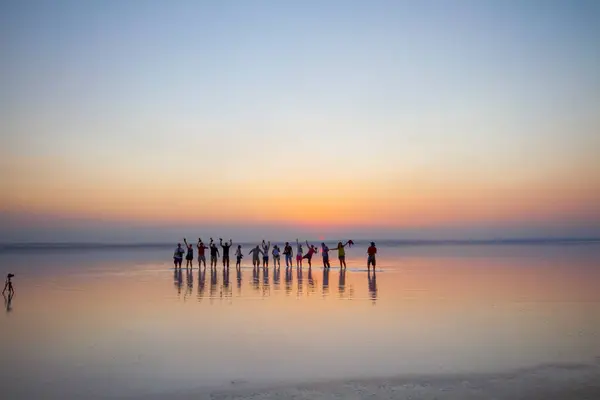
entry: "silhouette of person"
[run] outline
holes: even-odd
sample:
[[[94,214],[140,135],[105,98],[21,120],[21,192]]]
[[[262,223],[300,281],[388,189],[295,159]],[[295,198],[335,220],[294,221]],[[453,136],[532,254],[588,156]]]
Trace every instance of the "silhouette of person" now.
[[[222,259],[223,267],[229,268],[229,251],[233,243],[231,238],[229,242],[224,244],[222,238],[220,238],[220,246],[221,246],[223,250],[223,254]]]
[[[8,291],[9,297],[13,295],[14,295],[14,288],[12,283],[12,279],[14,276],[14,274],[10,273],[8,273],[5,281],[5,285],[3,290],[2,292],[3,296],[7,290]]]

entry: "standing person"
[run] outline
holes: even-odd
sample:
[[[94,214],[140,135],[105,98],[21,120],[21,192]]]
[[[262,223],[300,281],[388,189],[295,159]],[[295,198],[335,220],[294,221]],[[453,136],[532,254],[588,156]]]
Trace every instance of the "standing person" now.
[[[286,242],[284,247],[284,251],[286,266],[286,268],[291,267],[293,267],[293,253],[292,246],[288,243],[290,242]]]
[[[323,242],[322,244],[321,242],[321,250],[323,261],[324,268],[330,268],[329,255],[329,249],[327,245]]]
[[[302,258],[306,258],[308,262],[310,269],[312,266],[312,256],[317,252],[317,248],[313,245],[309,244],[306,240],[306,244],[308,249],[307,254]]]
[[[178,243],[173,256],[175,268],[179,267],[180,269],[181,267],[183,258],[183,254],[185,253],[184,249],[182,247],[181,243]]]
[[[6,279],[4,288],[2,292],[2,294],[3,296],[7,290],[10,298],[14,293],[14,290],[12,282],[12,278],[14,277],[14,274],[10,273],[8,273]],[[7,308],[8,310],[8,305]]]
[[[221,246],[223,250],[223,254],[222,258],[223,266],[229,268],[229,252],[230,248],[232,245],[232,239],[230,239],[229,243],[227,243],[223,244],[223,241],[221,237],[220,239],[220,246]]]
[[[193,268],[193,246],[187,242],[186,238],[184,238],[184,243],[187,250],[186,257],[186,270],[189,266],[189,268]]]
[[[274,245],[272,253],[274,262],[274,267],[280,266],[280,250],[278,246],[279,245]]]
[[[211,268],[214,266],[216,270],[217,261],[220,254],[216,245],[211,238],[210,245],[209,245],[211,252]]]
[[[259,267],[260,265],[259,253],[264,255],[263,251],[260,249],[259,245],[255,245],[257,246],[248,253],[248,254],[252,254],[253,258],[253,267]]]
[[[241,249],[241,245],[238,245],[236,252],[236,269],[240,269],[241,267],[241,261],[243,257],[242,251]]]
[[[347,241],[346,243],[342,244],[341,240],[336,247],[338,251],[338,256],[340,263],[340,268],[346,268],[345,253],[345,247],[352,241]]]
[[[263,239],[262,243],[263,263],[263,267],[268,267],[269,261],[269,251],[271,243],[270,244],[270,240],[267,245]]]
[[[199,269],[201,265],[202,262],[204,266],[205,269],[206,267],[206,263],[205,250],[209,248],[202,241],[199,237],[197,246],[198,252],[198,257]]]
[[[370,265],[374,266],[373,267],[373,271],[375,271],[376,263],[376,256],[377,250],[376,246],[374,242],[371,242],[369,247],[367,251],[368,255],[368,270],[370,270]]]
[[[303,251],[301,243],[300,245],[298,239],[296,239],[297,245],[297,250],[296,257],[297,267],[302,267]]]

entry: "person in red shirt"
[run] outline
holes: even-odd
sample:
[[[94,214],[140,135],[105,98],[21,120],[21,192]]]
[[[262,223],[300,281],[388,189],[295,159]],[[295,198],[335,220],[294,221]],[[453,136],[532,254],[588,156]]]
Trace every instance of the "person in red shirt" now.
[[[367,251],[368,255],[368,270],[370,270],[371,263],[373,265],[373,269],[375,272],[376,262],[376,257],[377,249],[374,242],[371,242],[371,246],[369,247]]]
[[[201,237],[200,239],[199,237],[197,246],[198,250],[198,259],[199,269],[201,265],[202,262],[204,266],[205,269],[206,267],[206,263],[205,250],[209,248],[202,242]]]
[[[314,245],[310,244],[306,241],[306,242],[308,249],[307,254],[302,258],[306,258],[308,262],[310,269],[312,266],[311,262],[312,260],[312,256],[317,252],[317,248]]]

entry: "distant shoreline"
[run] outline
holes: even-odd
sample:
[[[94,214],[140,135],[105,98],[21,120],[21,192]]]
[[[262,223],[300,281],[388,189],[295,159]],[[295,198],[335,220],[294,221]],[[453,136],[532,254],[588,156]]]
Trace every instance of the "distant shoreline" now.
[[[600,243],[600,238],[507,238],[501,239],[461,240],[429,240],[373,239],[362,239],[354,240],[355,245],[360,246],[368,245],[371,240],[382,246],[401,246],[405,247],[414,246],[448,246],[465,245],[469,246],[480,245],[551,245],[562,244],[569,245],[592,244]],[[21,250],[27,249],[32,250],[66,250],[89,249],[120,249],[143,248],[169,248],[173,246],[175,242],[144,242],[118,243],[96,242],[11,242],[6,243],[0,243],[0,251]],[[248,245],[254,245],[259,242],[253,241],[242,241],[235,244]],[[323,240],[315,239],[309,239],[309,242],[319,243]],[[326,243],[333,243],[337,240],[325,240]]]

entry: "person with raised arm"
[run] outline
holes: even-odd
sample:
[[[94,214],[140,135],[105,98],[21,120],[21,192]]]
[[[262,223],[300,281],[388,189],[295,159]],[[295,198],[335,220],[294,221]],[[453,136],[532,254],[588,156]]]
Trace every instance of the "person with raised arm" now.
[[[263,263],[263,267],[268,267],[269,261],[269,250],[271,245],[270,241],[267,243],[266,244],[264,239],[262,242]]]
[[[187,250],[186,257],[186,270],[189,266],[189,268],[193,268],[193,257],[194,259],[193,250],[193,246],[187,242],[186,238],[184,238],[184,243]]]
[[[302,267],[303,251],[302,246],[299,242],[297,238],[296,240],[297,246],[297,250],[296,257],[297,267]]]
[[[284,252],[283,252],[285,256],[286,268],[291,267],[289,268],[293,267],[293,253],[292,246],[288,243],[290,242],[286,242],[284,248]]]
[[[329,255],[329,248],[323,241],[321,244],[321,250],[324,268],[330,268]]]
[[[225,267],[229,268],[229,251],[233,243],[231,238],[229,242],[224,244],[222,238],[220,238],[220,245],[223,249],[223,253],[222,257],[223,267]]]
[[[209,245],[211,252],[211,268],[212,268],[214,264],[215,269],[216,269],[218,258],[220,255],[218,248],[214,242],[212,238],[210,238],[210,245]]]
[[[306,241],[307,249],[307,254],[302,258],[306,258],[308,262],[310,269],[312,266],[312,256],[317,252],[317,248],[313,245],[308,243],[307,239]]]
[[[348,245],[352,246],[353,242],[349,239],[346,243],[338,242],[337,248],[338,252],[338,256],[340,263],[340,268],[346,268],[345,253],[345,247]]]
[[[264,257],[264,252],[261,250],[259,245],[255,245],[257,246],[251,250],[248,254],[252,254],[253,263],[253,267],[259,267],[260,265],[260,263],[259,254],[263,254]]]
[[[202,262],[204,266],[205,269],[206,267],[206,261],[205,250],[210,249],[203,242],[201,238],[198,238],[197,248],[198,250],[198,257],[199,269],[201,265]]]

